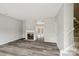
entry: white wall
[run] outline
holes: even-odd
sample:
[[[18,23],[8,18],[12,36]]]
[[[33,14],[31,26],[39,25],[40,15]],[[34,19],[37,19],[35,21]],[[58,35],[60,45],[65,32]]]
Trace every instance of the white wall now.
[[[10,17],[6,16],[0,14],[0,45],[3,44],[16,40],[22,38],[22,22],[19,20],[14,19]]]
[[[45,34],[44,32],[45,36],[45,42],[56,42],[57,40],[57,29],[55,21],[55,18],[51,18],[53,19],[44,19],[45,23]]]
[[[74,14],[73,6],[74,8],[73,4],[64,4],[64,49],[74,44],[74,37],[73,33],[74,29],[73,22],[74,18],[73,20]]]
[[[61,49],[65,49],[72,45],[73,45],[74,41],[73,36],[74,38],[73,33],[73,29],[74,31],[73,26],[73,11],[74,13],[73,8],[73,4],[63,4],[63,5],[59,11],[59,12],[56,17],[57,26],[58,30],[57,28],[58,33],[57,31],[58,35],[57,33],[58,37],[57,40],[57,44],[60,50]]]
[[[31,30],[35,31],[36,23],[37,21],[41,21],[45,22],[45,28],[44,35],[45,33],[44,37],[45,35],[45,41],[48,42],[56,42],[57,38],[56,32],[57,34],[56,24],[54,20],[56,19],[52,18],[53,19],[50,18],[48,19],[36,19],[38,20],[34,19],[28,19],[25,21],[24,21],[23,25],[24,23],[23,29],[24,27],[23,34],[24,39],[26,36],[26,31]]]
[[[23,38],[27,37],[26,36],[26,21],[23,21]]]
[[[57,24],[57,44],[59,48],[59,49],[63,49],[64,47],[64,6],[61,6],[61,7],[58,13],[55,18],[57,19],[55,20]]]

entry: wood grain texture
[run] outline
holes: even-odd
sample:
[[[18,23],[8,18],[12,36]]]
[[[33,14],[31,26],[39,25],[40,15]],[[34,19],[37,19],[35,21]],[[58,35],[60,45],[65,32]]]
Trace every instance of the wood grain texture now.
[[[22,40],[19,40],[5,44],[0,46],[0,56],[59,56],[60,53],[58,48],[56,44],[56,43],[40,42],[34,41],[28,41],[24,39],[20,39]]]

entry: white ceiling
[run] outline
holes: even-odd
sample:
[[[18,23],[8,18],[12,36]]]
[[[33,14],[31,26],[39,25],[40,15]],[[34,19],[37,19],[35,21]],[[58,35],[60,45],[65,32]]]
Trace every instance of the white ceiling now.
[[[0,3],[0,13],[14,18],[22,20],[31,19],[39,19],[44,18],[55,17],[60,8],[62,4],[54,3]]]

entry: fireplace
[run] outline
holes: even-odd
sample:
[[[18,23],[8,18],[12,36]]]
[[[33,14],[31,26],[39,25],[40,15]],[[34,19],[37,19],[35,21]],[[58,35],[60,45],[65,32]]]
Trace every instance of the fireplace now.
[[[35,32],[31,30],[27,30],[26,33],[26,40],[34,41],[36,39],[35,36]]]
[[[34,40],[34,34],[32,33],[27,33],[27,39],[30,40]]]

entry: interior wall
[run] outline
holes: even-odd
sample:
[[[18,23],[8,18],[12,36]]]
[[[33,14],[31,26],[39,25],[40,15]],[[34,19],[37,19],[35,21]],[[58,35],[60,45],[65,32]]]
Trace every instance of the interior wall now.
[[[27,19],[23,21],[23,38],[26,38],[26,32],[29,31],[34,31],[35,33],[35,29],[36,21],[35,19]]]
[[[61,7],[58,13],[55,18],[56,20],[55,19],[57,26],[57,44],[59,48],[59,49],[63,49],[64,47],[64,6],[61,6]]]
[[[23,21],[23,38],[26,38],[26,21]]]
[[[15,19],[7,16],[5,16],[1,14],[0,15],[0,45],[3,44],[16,40],[22,38],[22,21],[18,20]]]
[[[74,18],[73,20],[74,16],[74,8],[73,10],[74,5],[71,3],[69,4],[64,4],[64,48],[66,48],[74,44],[74,33],[73,35],[74,29],[73,22]]]
[[[54,20],[56,19],[54,18],[51,19],[51,18],[48,19],[40,19],[42,20],[38,19],[40,20],[32,19],[27,19],[26,22],[25,20],[23,24],[24,24],[23,28],[24,26],[24,31],[23,36],[25,39],[26,35],[26,31],[31,30],[35,31],[36,33],[35,29],[36,30],[35,26],[36,28],[36,22],[39,21],[37,22],[42,21],[46,24],[43,26],[45,26],[44,30],[46,30],[44,32],[45,42],[56,42],[57,38],[56,32],[57,34],[56,24]]]
[[[72,46],[74,42],[73,29],[74,31],[73,24],[73,4],[71,3],[69,4],[63,4],[60,10],[59,9],[59,13],[56,15],[55,19],[56,17],[57,29],[57,38],[58,36],[57,40],[57,44],[60,50],[61,49],[65,49],[71,46],[71,44]]]
[[[57,40],[57,29],[55,21],[55,18],[49,19],[51,18],[47,19],[44,20],[45,24],[45,34],[44,32],[45,38],[45,42],[55,42],[56,44]]]

